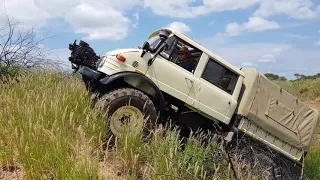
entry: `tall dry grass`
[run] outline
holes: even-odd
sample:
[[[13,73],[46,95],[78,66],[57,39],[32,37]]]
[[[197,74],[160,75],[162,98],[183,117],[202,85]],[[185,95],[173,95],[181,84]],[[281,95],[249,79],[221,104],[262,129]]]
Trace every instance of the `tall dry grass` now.
[[[90,103],[86,93],[80,81],[76,78],[59,74],[47,73],[31,73],[0,84],[0,138],[0,164],[3,166],[21,166],[25,170],[25,179],[49,179],[52,177],[55,179],[98,179],[98,168],[97,164],[99,156],[98,152],[100,143],[106,132],[103,120],[95,117],[91,111],[88,105]]]
[[[91,179],[114,178],[119,179],[123,178],[136,179],[209,179],[216,178],[232,179],[233,174],[225,157],[221,157],[223,153],[222,147],[215,143],[207,144],[202,143],[204,137],[198,136],[191,137],[183,147],[180,140],[178,131],[161,128],[155,130],[148,141],[143,140],[141,130],[137,129],[130,131],[121,139],[117,139],[111,147],[104,149],[110,137],[110,132],[104,119],[94,114],[91,105],[90,99],[80,79],[75,76],[53,73],[39,72],[28,74],[0,83],[0,138],[0,167],[4,169],[21,168],[25,179]],[[119,172],[116,176],[104,172],[103,164],[109,164],[108,168],[118,167],[113,170]]]
[[[289,92],[305,101],[310,101],[314,100],[319,97],[320,97],[320,78],[316,79],[304,79],[292,81],[281,81],[275,82]]]

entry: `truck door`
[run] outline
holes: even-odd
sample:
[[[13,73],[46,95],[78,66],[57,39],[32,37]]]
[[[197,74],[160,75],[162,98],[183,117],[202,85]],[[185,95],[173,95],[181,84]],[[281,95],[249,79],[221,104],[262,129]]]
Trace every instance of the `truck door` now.
[[[195,72],[195,84],[199,84],[198,86],[194,86],[194,89],[192,90],[188,99],[188,103],[194,100],[195,107],[201,112],[227,124],[229,123],[235,109],[237,105],[237,100],[234,99],[232,95],[238,79],[238,75],[234,73],[230,70],[205,54],[204,53],[201,59]]]
[[[194,88],[196,81],[195,82],[194,72],[197,62],[192,60],[197,59],[201,56],[201,52],[189,44],[179,38],[175,36],[171,36],[168,40],[168,49],[163,50],[157,57],[153,63],[149,68],[147,72],[147,76],[149,76],[157,84],[160,89],[178,99],[182,101],[182,102],[186,102],[189,96],[190,91]],[[194,62],[194,69],[193,71],[189,71],[183,68],[176,63],[179,59],[178,53],[182,48],[183,47],[188,49],[190,54],[189,58],[190,62]]]
[[[150,78],[157,84],[160,89],[167,93],[184,102],[186,101],[194,82],[194,74],[182,68],[176,64],[170,61],[159,55],[157,58],[149,68],[146,75]]]

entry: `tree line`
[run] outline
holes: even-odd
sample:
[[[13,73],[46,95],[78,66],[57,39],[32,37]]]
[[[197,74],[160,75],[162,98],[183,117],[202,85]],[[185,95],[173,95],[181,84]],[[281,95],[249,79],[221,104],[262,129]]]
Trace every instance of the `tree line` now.
[[[313,79],[315,79],[320,78],[320,73],[314,74],[316,75],[311,75],[309,76],[297,73],[296,73],[293,75],[297,78],[295,80]],[[266,73],[264,74],[268,79],[273,80],[284,81],[288,81],[286,80],[288,79],[283,76],[280,76],[276,74],[270,73]]]

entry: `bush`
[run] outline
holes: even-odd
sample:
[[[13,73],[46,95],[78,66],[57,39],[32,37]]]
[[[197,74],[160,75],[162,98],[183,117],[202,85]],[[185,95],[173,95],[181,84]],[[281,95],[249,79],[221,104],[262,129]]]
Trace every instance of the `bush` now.
[[[22,68],[11,66],[0,66],[0,78],[2,78],[15,77],[19,75],[23,72]]]

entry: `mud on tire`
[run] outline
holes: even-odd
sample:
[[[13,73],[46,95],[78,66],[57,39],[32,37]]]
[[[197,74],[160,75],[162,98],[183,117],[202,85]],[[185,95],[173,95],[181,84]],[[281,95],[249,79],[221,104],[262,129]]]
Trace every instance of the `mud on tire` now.
[[[112,91],[106,94],[99,98],[94,107],[96,113],[104,116],[108,122],[110,128],[112,133],[117,137],[121,137],[124,130],[118,123],[125,123],[129,120],[130,121],[135,118],[137,119],[136,116],[142,117],[137,120],[145,121],[143,128],[143,134],[145,137],[149,135],[151,130],[155,127],[156,119],[156,110],[154,105],[150,98],[142,92],[135,89],[127,88],[121,88]]]

